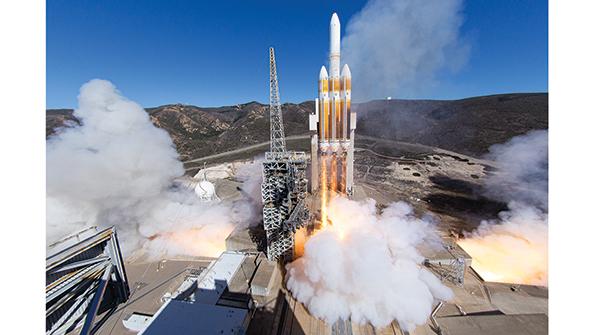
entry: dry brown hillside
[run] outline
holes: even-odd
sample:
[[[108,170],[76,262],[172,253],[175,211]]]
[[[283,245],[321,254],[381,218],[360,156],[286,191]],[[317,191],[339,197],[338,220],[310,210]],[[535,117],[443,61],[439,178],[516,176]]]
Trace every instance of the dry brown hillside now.
[[[358,134],[434,146],[478,157],[486,152],[490,145],[503,142],[512,137],[532,129],[546,129],[548,125],[548,93],[506,94],[447,101],[431,100],[380,100],[353,105],[358,112]],[[188,105],[175,104],[146,109],[155,125],[166,130],[171,136],[183,160],[191,159],[231,150],[267,141],[269,137],[268,106],[254,101],[244,104],[212,108],[205,108]],[[286,136],[307,134],[308,114],[315,108],[312,100],[298,104],[287,103],[282,106]],[[64,109],[46,111],[46,136],[51,136],[59,127],[76,125],[77,120],[72,116],[72,110]]]

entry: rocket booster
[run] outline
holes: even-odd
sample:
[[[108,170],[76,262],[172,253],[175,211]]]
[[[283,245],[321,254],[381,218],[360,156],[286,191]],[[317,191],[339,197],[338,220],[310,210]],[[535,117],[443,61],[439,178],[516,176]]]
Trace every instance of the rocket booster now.
[[[354,135],[356,116],[351,110],[351,71],[346,63],[341,70],[340,53],[341,46],[340,39],[340,24],[338,16],[334,13],[331,19],[329,30],[330,34],[329,70],[324,66],[320,68],[318,86],[318,97],[315,103],[315,113],[310,115],[310,129],[313,133],[311,145],[313,166],[312,170],[313,190],[320,188],[321,193],[326,200],[326,191],[351,195],[353,191],[353,165]]]
[[[318,101],[319,119],[318,137],[321,151],[326,152],[329,150],[336,152],[349,146],[349,128],[351,101],[351,73],[346,63],[340,73],[340,23],[337,14],[333,13],[330,24],[330,44],[329,61],[330,77],[326,69],[323,65],[319,75],[319,97]]]

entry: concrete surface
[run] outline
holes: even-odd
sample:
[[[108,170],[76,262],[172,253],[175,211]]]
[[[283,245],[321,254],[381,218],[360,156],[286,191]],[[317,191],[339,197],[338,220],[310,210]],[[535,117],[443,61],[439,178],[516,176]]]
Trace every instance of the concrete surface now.
[[[438,323],[443,331],[444,335],[545,335],[548,333],[548,317],[543,314],[524,314],[520,315],[487,315],[465,316],[442,318],[438,318]]]

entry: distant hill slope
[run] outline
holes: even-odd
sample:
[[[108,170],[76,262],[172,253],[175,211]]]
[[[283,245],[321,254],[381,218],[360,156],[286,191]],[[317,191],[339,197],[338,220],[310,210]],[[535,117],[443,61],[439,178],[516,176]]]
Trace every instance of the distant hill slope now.
[[[484,154],[491,145],[504,142],[510,138],[533,129],[548,129],[548,93],[536,93],[534,94],[514,94],[494,95],[447,101],[431,100],[390,100],[374,101],[354,106],[358,113],[357,132],[372,136],[439,147],[473,156]]]
[[[78,120],[73,116],[73,109],[50,109],[46,111],[46,137],[48,137],[56,132],[57,128],[62,127],[68,126],[72,126],[78,124]]]
[[[490,145],[503,142],[516,135],[524,133],[532,129],[548,129],[548,93],[528,94],[506,94],[447,101],[433,100],[379,100],[354,105],[354,110],[358,111],[357,133],[372,136],[439,147],[469,155],[478,156],[486,152]],[[268,106],[255,102],[240,105],[210,108],[176,104],[146,109],[155,125],[164,129],[170,134],[183,160],[205,156],[267,141],[269,137]],[[298,104],[286,104],[282,106],[286,136],[308,134],[308,115],[314,108],[314,101],[308,101]],[[77,121],[68,109],[46,111],[46,136],[51,136],[59,127],[75,125]]]

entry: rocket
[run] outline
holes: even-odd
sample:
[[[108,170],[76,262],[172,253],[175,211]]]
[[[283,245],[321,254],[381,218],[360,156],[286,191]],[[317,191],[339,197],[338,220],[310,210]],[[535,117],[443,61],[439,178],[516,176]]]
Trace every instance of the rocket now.
[[[346,63],[341,70],[340,55],[340,23],[337,13],[332,14],[330,25],[329,73],[324,65],[319,71],[318,90],[318,97],[315,102],[315,113],[310,115],[310,130],[312,134],[311,150],[312,154],[312,189],[313,193],[319,190],[323,192],[330,191],[341,194],[352,195],[353,189],[353,166],[354,132],[356,125],[356,114],[351,112],[351,71]]]

